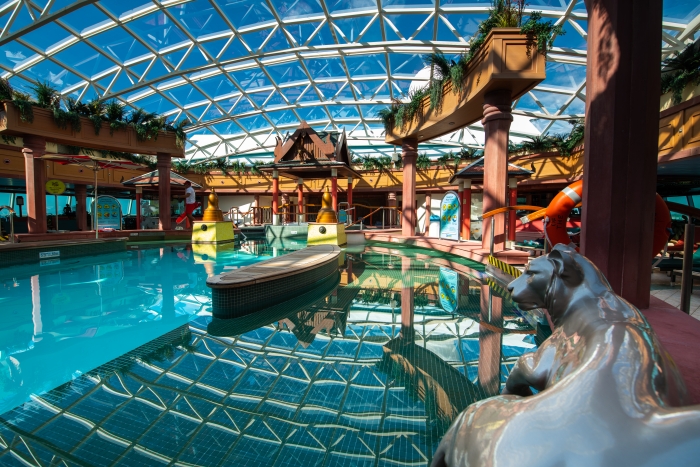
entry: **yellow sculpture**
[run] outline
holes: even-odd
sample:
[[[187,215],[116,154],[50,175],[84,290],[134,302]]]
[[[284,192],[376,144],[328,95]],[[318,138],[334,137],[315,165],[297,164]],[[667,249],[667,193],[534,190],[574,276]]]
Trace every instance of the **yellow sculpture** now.
[[[327,191],[323,194],[322,199],[322,207],[318,213],[316,223],[331,223],[335,224],[338,223],[336,212],[332,208],[332,197],[327,187]]]
[[[218,205],[218,195],[216,194],[214,188],[208,197],[208,206],[203,214],[203,222],[219,222],[224,221],[223,214]]]
[[[328,190],[322,195],[322,207],[317,216],[317,221],[308,224],[307,245],[328,244],[342,246],[347,243],[347,239],[345,231],[345,224],[339,223],[336,213],[332,207],[332,197]]]
[[[192,239],[192,244],[215,244],[233,242],[235,239],[235,235],[232,222],[228,221],[224,221],[223,214],[218,205],[218,196],[213,189],[208,198],[208,206],[204,212],[202,221],[195,222],[193,226]]]

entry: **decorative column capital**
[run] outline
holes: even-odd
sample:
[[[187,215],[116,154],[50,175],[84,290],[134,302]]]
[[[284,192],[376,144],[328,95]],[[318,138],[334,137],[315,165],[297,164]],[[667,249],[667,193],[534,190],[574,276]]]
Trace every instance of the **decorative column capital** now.
[[[160,167],[170,167],[172,164],[171,159],[171,155],[166,153],[157,153],[156,157],[157,159],[157,165]]]
[[[333,177],[337,177],[337,169],[331,169],[331,176]]]
[[[402,146],[402,158],[409,158],[413,157],[413,158],[417,157],[418,153],[418,143],[416,138],[412,138],[410,139],[404,139]]]
[[[272,178],[276,180],[277,179],[279,178],[279,173],[277,169],[273,169],[272,174]]]
[[[461,184],[464,189],[471,189],[472,185],[472,180],[470,179],[464,179],[466,180],[462,180]]]
[[[511,105],[512,103],[510,90],[496,90],[488,93],[484,96],[483,113],[482,124],[495,120],[502,120],[513,121],[512,110]]]
[[[46,150],[46,142],[44,138],[35,136],[23,136],[23,146],[22,153],[27,157],[31,157],[40,158],[45,154]]]

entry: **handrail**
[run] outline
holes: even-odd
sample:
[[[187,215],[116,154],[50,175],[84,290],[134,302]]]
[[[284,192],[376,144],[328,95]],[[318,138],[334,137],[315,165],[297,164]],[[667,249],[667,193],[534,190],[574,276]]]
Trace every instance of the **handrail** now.
[[[0,212],[7,209],[10,214],[10,231],[11,229],[10,235],[11,243],[15,243],[14,222],[14,216],[15,212],[13,208],[11,206],[3,205],[4,206],[0,206]]]
[[[547,208],[543,208],[535,212],[522,217],[520,218],[522,225],[539,219],[545,217]],[[579,203],[574,206],[574,208],[578,208],[582,206],[582,203]]]
[[[352,223],[347,225],[346,227],[350,227],[358,223],[360,224],[361,230],[364,224],[363,221],[367,218],[372,216],[382,209],[383,214],[385,209],[386,210],[394,211],[399,214],[402,212],[396,207],[388,207],[382,206],[377,208],[373,211]],[[385,223],[384,215],[382,215],[382,229],[384,229]],[[397,218],[400,219],[400,217]]]
[[[513,210],[521,210],[538,211],[542,209],[542,206],[522,205],[517,205],[513,206],[509,206],[498,208],[483,214],[480,218],[485,219],[491,217],[495,215]]]
[[[668,202],[667,200],[666,204],[669,210],[682,214],[687,215],[691,217],[700,219],[700,209],[677,203],[673,202]]]

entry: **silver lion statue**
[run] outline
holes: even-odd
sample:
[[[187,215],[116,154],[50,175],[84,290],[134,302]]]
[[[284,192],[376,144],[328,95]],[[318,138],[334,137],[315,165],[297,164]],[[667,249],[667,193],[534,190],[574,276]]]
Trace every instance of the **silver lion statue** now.
[[[591,262],[568,246],[557,245],[550,254],[533,260],[523,274],[508,286],[514,301],[523,309],[543,308],[549,311],[554,326],[553,333],[535,353],[522,356],[514,366],[501,395],[472,404],[456,418],[437,449],[432,463],[432,467],[564,467],[685,466],[700,465],[700,406],[688,406],[685,386],[677,368],[638,309],[614,293],[603,275]]]

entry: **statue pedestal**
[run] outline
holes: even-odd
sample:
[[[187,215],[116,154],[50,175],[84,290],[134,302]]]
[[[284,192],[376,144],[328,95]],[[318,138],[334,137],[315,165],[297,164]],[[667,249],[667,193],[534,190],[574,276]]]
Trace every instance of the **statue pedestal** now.
[[[347,239],[345,231],[345,225],[341,223],[308,223],[308,230],[307,243],[310,247],[311,245],[328,244],[340,246],[345,246],[347,243]]]
[[[232,223],[228,221],[203,221],[199,222],[194,222],[192,233],[192,244],[213,244],[234,242],[235,238],[234,230]]]

